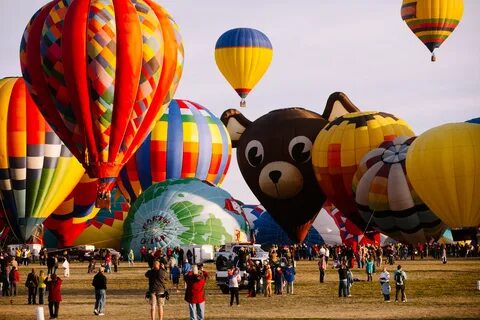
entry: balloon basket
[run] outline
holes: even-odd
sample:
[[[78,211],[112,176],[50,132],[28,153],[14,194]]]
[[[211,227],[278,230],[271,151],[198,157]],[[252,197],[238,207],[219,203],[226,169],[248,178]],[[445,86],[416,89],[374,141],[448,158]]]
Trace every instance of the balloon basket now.
[[[246,102],[243,98],[240,102],[240,107],[245,108],[246,106]]]
[[[104,209],[110,209],[111,203],[111,199],[109,194],[104,196],[101,195],[97,196],[95,203],[95,207],[97,208]]]

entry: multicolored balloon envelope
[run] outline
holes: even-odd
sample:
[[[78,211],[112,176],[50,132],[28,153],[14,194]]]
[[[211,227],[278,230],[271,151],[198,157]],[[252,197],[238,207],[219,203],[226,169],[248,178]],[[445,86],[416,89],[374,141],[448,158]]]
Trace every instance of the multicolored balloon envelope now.
[[[466,228],[471,231],[469,237],[476,235],[476,229],[480,224],[480,125],[473,123],[450,123],[433,128],[423,133],[413,142],[407,155],[406,165],[408,177],[414,189],[431,210],[446,224],[451,228],[455,238],[456,229]]]
[[[196,103],[189,101],[176,99],[171,101],[166,111],[158,122],[153,130],[142,145],[121,171],[118,182],[119,187],[127,199],[133,203],[142,192],[153,184],[174,178],[187,178],[194,177],[202,180],[206,180],[216,185],[221,184],[229,167],[231,154],[231,144],[229,134],[221,121],[207,109]]]
[[[91,178],[99,178],[98,204],[108,208],[108,195],[120,170],[141,144],[165,109],[166,105],[172,97],[182,70],[183,50],[177,26],[168,13],[152,0],[98,0],[94,1],[74,0],[66,1],[54,0],[42,7],[32,18],[26,28],[21,42],[20,55],[22,70],[30,91],[45,118],[62,140],[85,167]]]
[[[242,208],[255,236],[255,242],[262,245],[271,245],[275,244],[280,245],[290,245],[295,243],[288,237],[288,234],[284,231],[267,211],[260,205],[243,205]],[[338,245],[342,244],[342,240],[340,236],[340,232],[333,218],[323,209],[322,209],[317,216],[306,236],[303,242],[309,245],[319,244]]]
[[[72,192],[58,208],[44,221],[43,225],[49,231],[46,237],[47,247],[60,248],[73,246],[76,238],[82,233],[86,226],[85,222],[87,217],[95,216],[100,210],[94,207],[96,196],[96,191],[97,179],[92,179],[86,174],[85,174]]]
[[[355,198],[360,214],[367,224],[371,224],[377,229],[398,241],[414,244],[427,242],[433,239],[439,239],[446,227],[438,217],[433,214],[417,195],[409,183],[406,173],[405,162],[408,150],[415,137],[408,137],[400,136],[391,141],[385,141],[377,148],[366,154],[361,161],[353,180],[353,190],[355,194]]]
[[[403,0],[401,11],[402,18],[411,30],[432,53],[432,61],[435,61],[434,50],[440,46],[456,28],[460,21],[463,15],[464,7],[463,0]]]
[[[98,213],[85,218],[83,222],[84,226],[84,229],[74,241],[73,245],[84,245],[93,244],[97,247],[121,249],[121,242],[123,234],[123,226],[130,207],[119,190],[115,188],[112,192],[112,200],[110,209],[100,209]]]
[[[19,241],[23,242],[29,239],[36,226],[41,224],[62,202],[74,188],[84,173],[84,169],[48,125],[45,121],[26,89],[23,78],[3,78],[0,83],[0,199],[13,232]]]
[[[217,245],[235,241],[246,241],[249,234],[249,226],[239,205],[229,193],[207,182],[192,178],[172,179],[153,185],[143,192],[131,208],[124,224],[124,234],[121,246],[127,250],[132,249],[137,253],[142,246],[152,247],[167,247],[208,244]]]
[[[344,115],[334,120],[321,130],[315,140],[312,151],[312,159],[315,175],[322,190],[325,194],[342,213],[362,230],[367,226],[358,213],[352,188],[352,180],[360,162],[365,154],[377,147],[384,141],[392,140],[399,136],[414,136],[412,129],[405,121],[387,113],[379,112],[357,112]]]
[[[248,28],[236,28],[228,31],[221,35],[216,44],[215,49],[215,59],[218,67],[223,75],[241,98],[240,106],[246,107],[245,99],[249,93],[262,77],[267,70],[271,62],[273,53],[272,44],[266,35],[259,30]]]

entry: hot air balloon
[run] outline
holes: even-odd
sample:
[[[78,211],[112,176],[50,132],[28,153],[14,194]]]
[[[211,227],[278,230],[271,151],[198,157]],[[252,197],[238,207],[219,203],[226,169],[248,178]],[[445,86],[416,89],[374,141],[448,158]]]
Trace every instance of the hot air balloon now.
[[[131,208],[125,221],[122,247],[127,250],[132,249],[137,253],[142,246],[153,247],[169,247],[206,244],[219,245],[235,241],[246,241],[249,233],[249,227],[239,204],[233,199],[229,193],[207,182],[192,178],[170,179],[160,183],[154,184],[142,193]]]
[[[45,121],[26,89],[25,84],[22,78],[5,78],[0,81],[0,177],[1,203],[15,235],[21,241],[28,240],[36,226],[41,224],[68,195],[73,189],[84,173],[84,169],[48,125]]]
[[[215,60],[220,71],[241,98],[240,106],[245,108],[246,104],[245,99],[250,92],[263,76],[267,70],[271,62],[273,53],[272,44],[266,35],[259,30],[248,28],[236,28],[223,33],[217,41],[215,48]]]
[[[480,124],[480,117],[478,118],[474,118],[467,121],[469,123]]]
[[[369,152],[363,157],[353,178],[353,190],[359,211],[364,221],[397,241],[406,242],[413,244],[429,242],[432,238],[437,240],[446,228],[442,221],[432,213],[414,191],[409,182],[406,174],[405,161],[408,149],[416,137],[406,137],[400,136],[391,141],[385,141],[377,148]]]
[[[76,219],[73,224],[82,224],[84,229],[79,236],[75,238],[73,245],[84,245],[93,244],[98,247],[109,248],[120,250],[123,233],[123,226],[130,207],[118,189],[113,189],[112,194],[112,201],[110,209],[100,209],[97,214],[91,214],[90,218],[88,216],[83,219]]]
[[[451,227],[454,239],[473,238],[480,223],[480,125],[472,123],[450,123],[433,128],[423,133],[413,142],[407,155],[406,164],[408,177],[414,189],[420,197],[435,214],[446,224]]]
[[[401,11],[401,16],[407,25],[411,30],[422,42],[429,50],[432,54],[431,61],[436,61],[434,50],[440,47],[441,45],[455,29],[459,23],[463,15],[463,8],[464,10],[463,0],[403,0]]]
[[[148,137],[122,170],[119,176],[118,185],[124,195],[130,202],[134,202],[143,190],[155,183],[161,182],[167,179],[194,177],[202,180],[206,180],[216,185],[221,184],[229,167],[231,152],[231,142],[227,131],[222,122],[207,109],[196,103],[185,100],[172,100],[169,106]]]
[[[104,1],[86,1],[80,0],[64,1],[54,0],[43,7],[32,17],[23,35],[20,51],[22,71],[30,91],[46,120],[84,166],[91,178],[99,178],[97,205],[109,207],[109,193],[120,170],[141,144],[163,112],[180,78],[183,50],[176,24],[165,10],[152,0]]]
[[[86,218],[96,215],[100,210],[94,207],[95,204],[97,179],[92,179],[85,173],[80,181],[72,192],[58,208],[44,221],[43,226],[53,235],[48,238],[55,239],[54,243],[50,242],[48,244],[49,247],[60,248],[73,246],[76,238],[82,233],[86,226]]]
[[[280,245],[291,245],[295,243],[288,236],[286,232],[282,229],[268,212],[260,205],[242,205],[242,208],[255,236],[255,242],[262,245],[271,245],[275,244]],[[327,213],[325,209],[322,209],[316,217],[303,242],[310,246],[317,244],[339,245],[342,244],[342,240],[340,236],[340,232],[333,218]]]
[[[315,178],[311,161],[311,151],[313,143],[319,132],[332,120],[345,113],[358,111],[345,94],[340,92],[335,92],[329,97],[322,115],[307,109],[296,107],[273,110],[253,121],[248,120],[239,110],[230,109],[223,112],[221,119],[229,131],[233,147],[237,149],[237,160],[242,176],[252,192],[269,213],[286,232],[293,241],[302,242],[307,234],[326,197],[321,190]]]
[[[312,151],[312,159],[315,175],[320,186],[325,194],[342,213],[347,218],[357,225],[362,230],[367,226],[358,213],[352,188],[352,180],[360,162],[364,155],[376,147],[385,140],[392,140],[398,136],[415,136],[410,127],[405,121],[387,113],[379,112],[357,112],[343,115],[334,120],[321,130],[315,140]]]

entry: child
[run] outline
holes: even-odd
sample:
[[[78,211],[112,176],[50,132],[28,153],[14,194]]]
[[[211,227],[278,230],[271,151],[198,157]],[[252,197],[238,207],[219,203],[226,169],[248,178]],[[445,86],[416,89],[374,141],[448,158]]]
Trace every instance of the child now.
[[[178,289],[180,274],[180,270],[176,263],[174,264],[171,270],[171,273],[172,281],[177,293],[179,292]]]

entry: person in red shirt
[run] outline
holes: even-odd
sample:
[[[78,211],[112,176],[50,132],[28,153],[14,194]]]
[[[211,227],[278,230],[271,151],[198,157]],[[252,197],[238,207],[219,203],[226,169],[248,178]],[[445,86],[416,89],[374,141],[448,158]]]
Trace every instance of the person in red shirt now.
[[[10,296],[16,296],[17,290],[17,283],[21,282],[20,281],[20,275],[16,267],[14,266],[13,266],[9,274],[10,288]]]
[[[197,264],[192,267],[192,270],[185,275],[186,288],[185,295],[185,301],[189,303],[190,320],[203,320],[205,312],[205,290],[204,288],[206,283],[205,278],[203,272],[199,272]]]
[[[56,319],[58,316],[60,302],[62,301],[61,292],[61,288],[62,280],[55,274],[51,274],[50,279],[46,281],[46,285],[48,293],[50,319]]]

